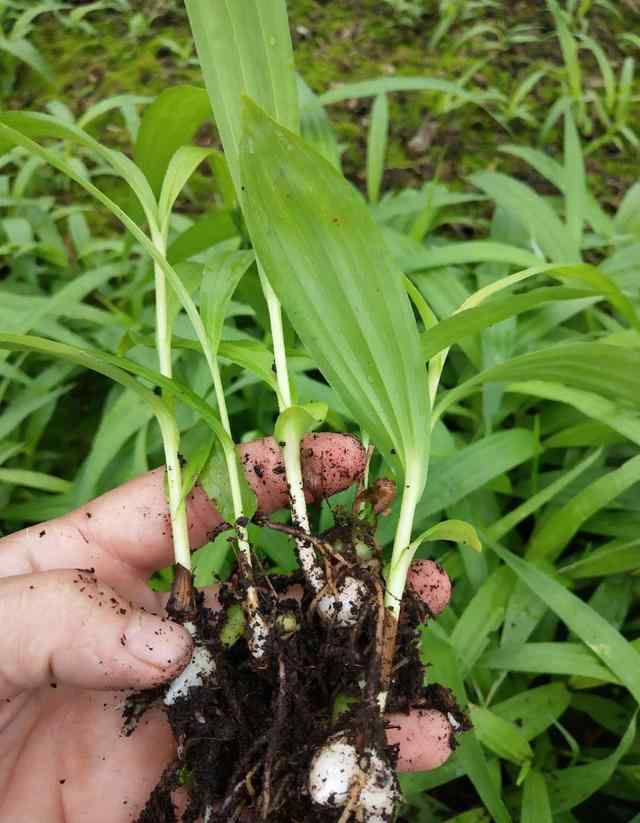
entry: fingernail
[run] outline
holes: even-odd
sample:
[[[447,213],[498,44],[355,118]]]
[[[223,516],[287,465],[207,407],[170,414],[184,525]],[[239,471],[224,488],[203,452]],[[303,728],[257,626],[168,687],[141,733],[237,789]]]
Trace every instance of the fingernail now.
[[[120,641],[122,645],[136,658],[163,671],[179,670],[182,665],[186,664],[192,653],[193,642],[187,631],[179,625],[167,619],[141,612],[137,612],[132,617]]]

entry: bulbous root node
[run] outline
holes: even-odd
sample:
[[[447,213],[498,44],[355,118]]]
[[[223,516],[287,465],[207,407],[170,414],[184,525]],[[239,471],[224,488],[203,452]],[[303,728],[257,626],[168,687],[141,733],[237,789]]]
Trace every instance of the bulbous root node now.
[[[366,823],[385,823],[392,820],[396,805],[401,797],[394,772],[383,756],[375,748],[368,748],[359,754],[356,748],[345,736],[337,735],[330,739],[314,757],[309,771],[309,791],[314,804],[330,808],[345,808],[339,823],[344,823],[354,816]]]

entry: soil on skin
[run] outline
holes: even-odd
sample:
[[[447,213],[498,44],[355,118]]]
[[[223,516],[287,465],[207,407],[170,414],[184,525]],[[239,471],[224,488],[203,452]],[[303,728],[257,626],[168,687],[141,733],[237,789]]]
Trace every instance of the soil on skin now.
[[[333,566],[337,581],[346,570],[366,582],[372,593],[369,604],[354,627],[340,628],[322,622],[315,611],[313,594],[306,591],[301,574],[264,577],[258,582],[262,612],[271,625],[278,625],[278,616],[295,615],[298,628],[291,633],[273,632],[264,664],[258,664],[250,652],[244,637],[227,649],[219,641],[227,607],[243,601],[244,583],[236,577],[221,590],[222,611],[213,613],[197,598],[196,628],[216,660],[216,670],[206,685],[194,688],[166,711],[178,745],[178,758],[168,768],[138,819],[138,823],[172,823],[177,820],[171,794],[181,786],[188,790],[189,799],[181,820],[185,823],[251,821],[275,823],[313,823],[317,821],[339,821],[344,808],[328,809],[312,805],[308,791],[308,773],[313,756],[332,734],[345,733],[361,751],[371,747],[384,752],[394,766],[398,752],[386,745],[385,722],[374,701],[379,687],[381,660],[375,634],[380,628],[380,564],[374,559],[362,565],[353,550],[353,528],[343,525],[326,535],[340,550],[340,557],[346,561],[341,570]],[[388,711],[407,712],[413,707],[435,708],[452,713],[463,726],[467,723],[447,688],[424,685],[424,670],[419,658],[417,629],[430,616],[424,603],[409,591],[401,613]],[[163,689],[132,695],[125,710],[125,727],[130,734],[146,709],[162,700]],[[301,600],[289,595],[293,587],[304,592]],[[343,713],[335,711],[337,698]],[[359,528],[358,541],[367,531]]]

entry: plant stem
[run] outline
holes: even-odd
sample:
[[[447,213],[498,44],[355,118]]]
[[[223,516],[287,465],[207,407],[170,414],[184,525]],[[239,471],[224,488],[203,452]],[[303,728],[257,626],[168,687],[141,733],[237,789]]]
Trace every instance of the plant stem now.
[[[192,567],[187,515],[185,502],[182,498],[182,473],[179,455],[179,432],[174,416],[168,415],[163,419],[159,419],[165,455],[167,481],[174,550],[175,562],[190,572]],[[154,265],[156,321],[156,343],[161,374],[167,378],[172,378],[171,333],[168,318],[167,289],[166,280],[163,270],[156,261]],[[156,228],[151,227],[152,241],[157,250],[164,256],[166,251],[166,242],[164,237]],[[173,399],[166,397],[166,401],[172,409],[174,405]]]
[[[236,521],[235,527],[238,537],[238,548],[242,556],[246,569],[252,569],[252,559],[247,527],[237,522],[243,517],[243,509],[240,476],[235,451],[231,452],[225,448],[225,459],[231,491],[234,514]],[[206,355],[214,387],[220,420],[224,429],[232,441],[232,436],[229,418],[219,365],[215,356],[210,357]],[[247,598],[250,609],[254,611],[258,608],[258,597],[254,586],[250,585],[247,591]]]
[[[414,465],[408,468],[405,480],[398,524],[395,536],[390,570],[388,576],[384,603],[388,616],[385,629],[385,636],[382,666],[381,689],[377,700],[381,713],[385,710],[394,655],[399,616],[408,573],[414,552],[409,549],[416,508],[422,493],[422,484],[420,480],[420,470]]]
[[[282,320],[281,305],[258,260],[258,272],[269,313],[279,398],[280,413],[291,407],[292,403]],[[300,453],[300,437],[287,434],[282,450],[290,496],[292,513],[296,525],[306,533],[310,533],[310,527],[305,496]],[[325,584],[324,575],[311,544],[301,539],[295,539],[300,562],[308,582],[317,593]]]
[[[280,411],[284,411],[292,405],[290,385],[286,355],[282,318],[281,305],[258,260],[257,262],[260,280],[263,292],[268,308],[273,344],[276,373],[279,395],[278,399]]]

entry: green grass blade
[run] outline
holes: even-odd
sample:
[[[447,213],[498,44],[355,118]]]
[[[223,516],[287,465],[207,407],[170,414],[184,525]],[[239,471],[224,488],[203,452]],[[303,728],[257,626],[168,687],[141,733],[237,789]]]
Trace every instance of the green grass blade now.
[[[525,780],[523,786],[523,793],[521,811],[521,823],[553,823],[553,820],[547,785],[544,775],[538,770],[532,769]]]
[[[371,112],[371,119],[367,147],[367,187],[368,197],[371,203],[378,203],[381,183],[384,170],[384,166],[387,143],[389,122],[389,110],[387,94],[380,94],[375,99]]]
[[[619,632],[585,603],[560,584],[531,564],[492,542],[491,547],[505,563],[509,565],[523,582],[543,600],[560,618],[610,669],[631,693],[636,701],[640,703],[640,655]]]
[[[584,489],[567,504],[554,512],[534,535],[527,550],[527,558],[532,561],[549,560],[554,561],[562,552],[581,527],[583,523],[640,480],[640,455],[628,460],[620,467],[599,478]]]

